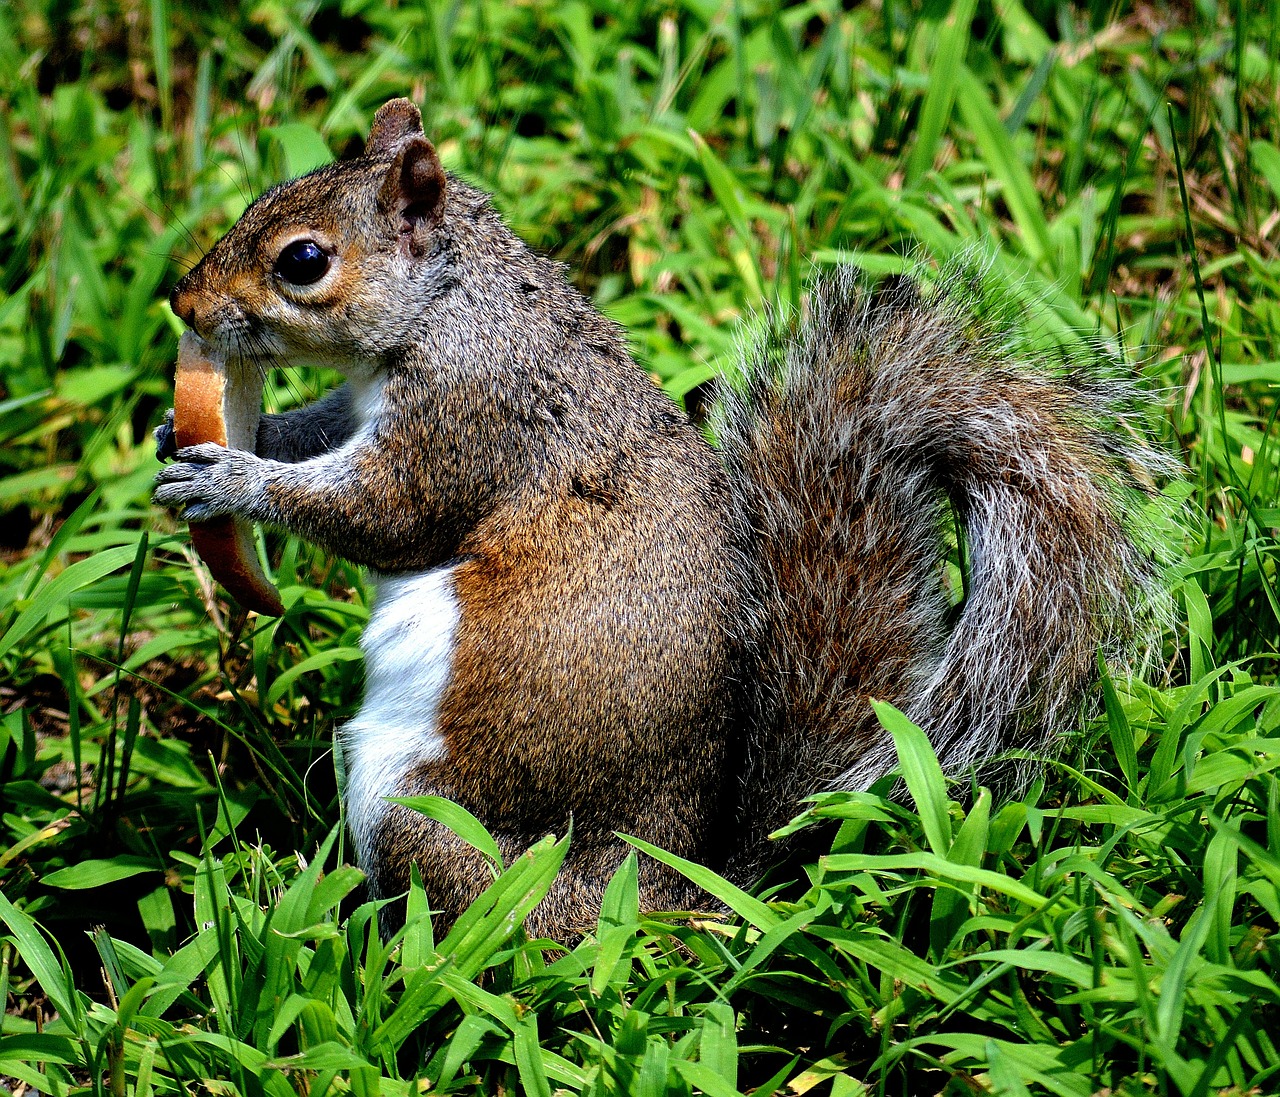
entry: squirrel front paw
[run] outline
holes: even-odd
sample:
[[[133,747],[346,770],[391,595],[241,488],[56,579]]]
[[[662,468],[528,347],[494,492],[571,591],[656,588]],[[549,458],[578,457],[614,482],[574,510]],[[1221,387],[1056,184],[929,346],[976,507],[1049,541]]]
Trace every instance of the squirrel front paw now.
[[[263,494],[263,462],[253,454],[240,450],[229,449],[216,443],[206,443],[174,451],[175,463],[164,468],[156,476],[153,499],[157,504],[180,512],[187,521],[204,521],[224,515],[252,517],[255,504]]]
[[[178,452],[174,427],[174,409],[170,407],[167,411],[161,424],[154,428],[153,435],[155,442],[157,459],[162,462],[174,458]]]

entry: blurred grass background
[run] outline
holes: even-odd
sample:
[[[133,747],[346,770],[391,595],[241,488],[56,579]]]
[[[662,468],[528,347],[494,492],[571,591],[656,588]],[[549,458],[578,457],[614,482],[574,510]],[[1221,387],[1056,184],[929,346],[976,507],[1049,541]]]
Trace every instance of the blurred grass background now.
[[[699,0],[379,4],[360,0],[194,4],[11,0],[0,9],[0,915],[8,931],[0,950],[0,1084],[15,1092],[527,1092],[1239,1094],[1278,1093],[1280,916],[1280,743],[1277,454],[1280,4],[897,0],[858,5]],[[1159,658],[1168,677],[1107,683],[1104,709],[1018,801],[945,785],[920,738],[898,727],[900,749],[918,764],[907,804],[873,791],[824,797],[815,812],[837,822],[830,854],[769,900],[703,881],[739,915],[728,927],[640,917],[631,865],[617,876],[597,934],[565,953],[510,937],[510,917],[553,875],[560,847],[548,843],[504,874],[483,909],[437,952],[425,920],[384,948],[341,849],[330,735],[358,701],[364,598],[359,571],[286,538],[268,543],[289,611],[280,621],[246,620],[194,564],[182,531],[148,505],[155,465],[149,431],[169,403],[178,325],[163,299],[174,279],[271,183],[360,148],[374,109],[395,94],[417,100],[446,165],[489,191],[517,232],[567,263],[576,282],[629,331],[638,357],[678,400],[733,364],[742,329],[767,303],[797,304],[815,267],[853,261],[876,273],[977,255],[1047,347],[1095,337],[1121,350],[1157,394],[1151,429],[1186,460],[1190,475],[1152,507],[1184,555],[1175,578],[1181,626]],[[278,409],[317,396],[333,379],[303,370],[271,377],[267,403]]]

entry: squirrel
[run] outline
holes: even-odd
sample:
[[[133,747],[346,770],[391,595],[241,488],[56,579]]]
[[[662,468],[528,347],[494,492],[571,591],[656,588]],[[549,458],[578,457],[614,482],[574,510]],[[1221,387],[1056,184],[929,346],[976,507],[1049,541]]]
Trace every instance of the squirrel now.
[[[1128,383],[1025,363],[963,314],[956,291],[924,292],[905,278],[870,287],[847,271],[814,286],[807,319],[766,339],[738,382],[725,384],[711,422],[715,445],[632,359],[621,331],[570,284],[561,265],[534,253],[506,226],[485,193],[444,170],[413,103],[396,98],[377,110],[363,153],[268,190],[176,285],[169,300],[176,316],[226,356],[338,368],[346,383],[310,407],[261,417],[255,453],[206,444],[177,451],[168,422],[159,428],[156,502],[196,521],[226,514],[289,531],[367,568],[376,594],[362,644],[367,665],[364,705],[335,735],[345,763],[345,818],[372,896],[389,900],[406,892],[416,864],[432,908],[451,922],[492,879],[483,856],[445,827],[386,798],[438,793],[464,806],[488,828],[508,862],[548,832],[573,834],[561,874],[525,923],[531,935],[563,938],[594,926],[605,885],[636,836],[746,883],[771,859],[767,836],[818,790],[864,788],[894,766],[894,751],[867,698],[889,700],[925,728],[946,771],[960,773],[1011,749],[1043,750],[1076,716],[1099,675],[1098,654],[1123,657],[1144,633],[1160,572],[1134,521],[1163,459],[1133,426],[1138,404]],[[645,858],[638,874],[644,910],[696,910],[705,897],[678,872]],[[970,579],[960,608],[950,606],[941,578],[947,505],[964,531]]]

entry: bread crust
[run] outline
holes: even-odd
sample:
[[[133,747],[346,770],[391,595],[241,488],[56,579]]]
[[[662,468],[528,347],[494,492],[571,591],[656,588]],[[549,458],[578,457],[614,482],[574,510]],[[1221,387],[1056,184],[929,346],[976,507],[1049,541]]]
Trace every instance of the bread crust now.
[[[181,338],[175,379],[174,430],[179,449],[210,442],[231,448],[254,451],[261,408],[262,378],[253,366],[234,370],[194,333],[188,330]],[[230,515],[190,524],[192,543],[216,580],[244,607],[271,616],[281,616],[285,610],[277,591],[263,571],[258,558],[252,524]]]

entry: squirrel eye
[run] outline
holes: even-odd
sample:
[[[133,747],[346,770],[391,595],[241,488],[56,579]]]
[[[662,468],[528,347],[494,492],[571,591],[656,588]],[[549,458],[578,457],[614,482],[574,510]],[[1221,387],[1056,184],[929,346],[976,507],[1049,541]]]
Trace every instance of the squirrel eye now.
[[[290,244],[281,252],[274,265],[274,272],[280,277],[291,284],[300,286],[313,284],[321,279],[329,269],[330,257],[321,247],[311,240],[299,240]]]

